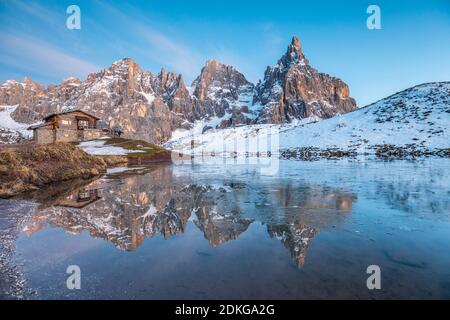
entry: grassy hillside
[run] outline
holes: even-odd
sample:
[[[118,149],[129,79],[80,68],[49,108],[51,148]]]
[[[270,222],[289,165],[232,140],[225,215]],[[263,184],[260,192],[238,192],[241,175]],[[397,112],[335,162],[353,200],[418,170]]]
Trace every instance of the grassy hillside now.
[[[27,145],[0,150],[0,197],[8,197],[22,192],[34,190],[54,182],[64,181],[77,178],[88,179],[102,174],[106,172],[107,164],[103,159],[87,154],[75,146],[67,143],[56,143],[58,144],[40,145]]]

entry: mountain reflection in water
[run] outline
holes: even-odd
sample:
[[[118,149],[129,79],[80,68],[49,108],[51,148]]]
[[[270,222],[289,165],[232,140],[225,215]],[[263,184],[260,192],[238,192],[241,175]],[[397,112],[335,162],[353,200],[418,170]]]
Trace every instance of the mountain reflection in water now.
[[[302,267],[305,262],[306,253],[314,238],[322,229],[334,227],[348,216],[357,198],[355,194],[321,185],[314,185],[291,182],[273,183],[269,189],[252,188],[237,178],[222,179],[205,183],[200,178],[196,184],[195,179],[174,173],[173,166],[153,166],[110,175],[86,184],[73,184],[47,193],[45,198],[39,195],[34,196],[42,203],[24,228],[26,235],[31,236],[46,226],[59,227],[70,233],[78,234],[87,229],[92,237],[101,238],[110,242],[119,249],[130,251],[136,250],[146,239],[159,235],[168,238],[185,232],[189,218],[200,229],[211,246],[219,246],[238,237],[246,231],[252,222],[257,221],[267,226],[267,231],[270,236],[279,240],[290,252],[297,266]]]

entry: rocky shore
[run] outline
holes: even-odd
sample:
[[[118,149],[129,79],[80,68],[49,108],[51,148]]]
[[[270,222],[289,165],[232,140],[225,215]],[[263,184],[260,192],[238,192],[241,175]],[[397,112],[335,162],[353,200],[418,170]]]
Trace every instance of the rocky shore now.
[[[432,149],[416,148],[415,145],[396,146],[388,144],[384,144],[382,145],[376,145],[368,148],[366,153],[362,154],[354,150],[344,150],[337,148],[331,148],[323,149],[315,147],[303,147],[287,149],[283,150],[280,154],[281,159],[311,160],[326,159],[353,158],[360,156],[366,156],[379,158],[402,159],[425,157],[433,157],[450,158],[450,148],[438,149]]]

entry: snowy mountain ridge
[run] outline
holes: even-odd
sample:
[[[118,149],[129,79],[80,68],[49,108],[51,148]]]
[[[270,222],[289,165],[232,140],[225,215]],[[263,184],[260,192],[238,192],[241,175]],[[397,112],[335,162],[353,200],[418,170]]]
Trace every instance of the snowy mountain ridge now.
[[[308,60],[304,57],[298,37],[294,37],[286,52],[277,63],[279,68],[269,67],[266,71],[263,81],[256,86],[247,80],[244,75],[232,66],[226,65],[214,60],[208,60],[198,76],[189,87],[185,85],[182,75],[166,71],[163,67],[160,72],[155,74],[142,69],[132,58],[124,58],[113,63],[110,67],[88,75],[83,81],[73,77],[67,78],[57,85],[50,85],[46,88],[27,77],[21,82],[7,80],[0,88],[0,105],[17,106],[10,116],[17,123],[34,123],[50,113],[68,109],[82,109],[95,115],[112,127],[120,126],[127,138],[140,139],[155,143],[162,143],[168,141],[175,130],[190,129],[203,122],[205,126],[202,131],[219,128],[226,128],[259,123],[290,123],[312,117],[324,119],[356,109],[356,103],[349,95],[348,86],[340,80],[319,72],[308,65]],[[2,127],[6,130],[15,131],[11,128]]]
[[[422,84],[397,93],[372,104],[354,111],[328,119],[317,121],[313,118],[309,118],[299,123],[284,125],[264,124],[235,128],[230,128],[202,134],[193,134],[169,141],[165,146],[180,152],[198,154],[210,154],[237,155],[263,153],[280,154],[286,153],[293,154],[310,150],[314,151],[339,150],[356,154],[373,154],[385,148],[398,147],[424,153],[440,150],[447,150],[450,146],[449,140],[450,116],[450,82],[436,82]],[[278,141],[275,149],[269,135],[275,136]]]

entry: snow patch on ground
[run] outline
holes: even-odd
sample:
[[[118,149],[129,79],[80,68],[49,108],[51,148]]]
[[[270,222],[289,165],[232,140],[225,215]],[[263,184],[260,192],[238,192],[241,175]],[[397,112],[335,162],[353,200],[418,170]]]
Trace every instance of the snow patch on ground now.
[[[224,116],[220,117],[215,116],[208,119],[199,120],[194,122],[191,129],[184,129],[180,128],[172,132],[172,136],[170,141],[172,141],[184,138],[188,138],[194,136],[201,135],[205,127],[209,127],[213,128],[212,130],[218,126],[223,120],[228,120],[231,116],[231,114],[227,113]]]
[[[130,153],[145,152],[141,150],[131,150],[125,149],[121,147],[112,145],[105,145],[106,139],[100,139],[98,140],[94,140],[81,142],[79,145],[80,148],[87,153],[93,155],[115,155],[119,156],[123,155],[127,155]]]
[[[283,125],[273,124],[266,124],[250,125],[220,129],[211,129],[203,133],[202,130],[206,125],[213,127],[215,122],[220,123],[221,118],[217,118],[213,119],[208,123],[201,121],[195,123],[193,129],[181,131],[177,130],[173,133],[172,138],[164,146],[175,151],[187,154],[191,153],[198,154],[213,153],[216,155],[224,155],[236,152],[240,155],[247,153],[266,152],[278,147],[280,142],[277,138],[279,134],[294,127],[319,120],[315,117],[311,117]]]

